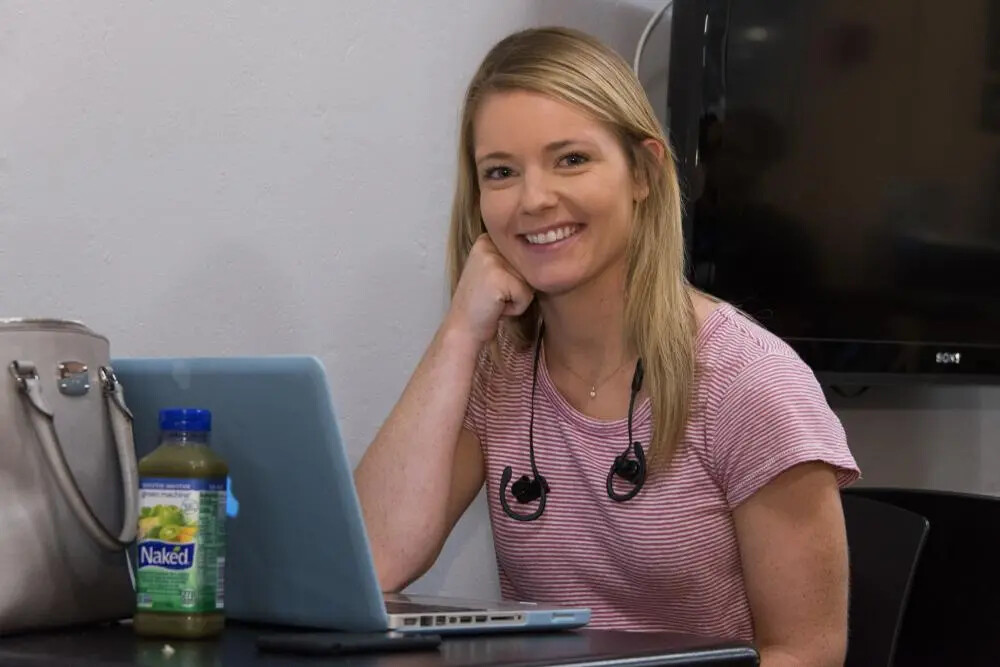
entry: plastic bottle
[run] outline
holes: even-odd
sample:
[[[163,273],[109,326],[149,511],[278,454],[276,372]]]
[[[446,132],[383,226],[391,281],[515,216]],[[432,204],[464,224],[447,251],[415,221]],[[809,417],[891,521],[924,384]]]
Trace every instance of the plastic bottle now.
[[[140,483],[140,512],[137,548],[137,607],[133,622],[136,634],[148,637],[195,639],[216,636],[224,629],[224,591],[226,496],[227,466],[223,459],[210,449],[211,412],[199,409],[177,408],[160,411],[160,445],[138,463]]]

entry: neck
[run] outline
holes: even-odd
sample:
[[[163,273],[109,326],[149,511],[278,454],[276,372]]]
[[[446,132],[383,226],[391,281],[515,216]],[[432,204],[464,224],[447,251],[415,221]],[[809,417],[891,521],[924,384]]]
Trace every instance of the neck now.
[[[568,294],[553,296],[542,296],[538,301],[545,327],[544,340],[546,359],[567,368],[579,375],[596,381],[600,376],[613,371],[635,354],[629,349],[624,338],[624,267],[617,271],[607,271],[605,277],[580,286]]]

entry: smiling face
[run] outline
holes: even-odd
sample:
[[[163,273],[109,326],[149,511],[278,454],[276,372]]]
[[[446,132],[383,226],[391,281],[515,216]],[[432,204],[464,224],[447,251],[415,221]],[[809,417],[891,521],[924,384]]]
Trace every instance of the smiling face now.
[[[512,91],[491,93],[483,101],[476,114],[474,124],[474,151],[480,195],[480,211],[487,231],[500,252],[535,290],[557,296],[623,267],[631,225],[636,187],[628,160],[617,137],[605,126],[570,104],[534,92]]]

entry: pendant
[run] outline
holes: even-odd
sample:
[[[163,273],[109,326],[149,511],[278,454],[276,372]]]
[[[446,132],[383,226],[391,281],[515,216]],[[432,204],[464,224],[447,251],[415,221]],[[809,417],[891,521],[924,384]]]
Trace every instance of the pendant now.
[[[592,387],[589,393],[589,394],[592,399],[596,397],[597,393],[596,392],[596,387]]]

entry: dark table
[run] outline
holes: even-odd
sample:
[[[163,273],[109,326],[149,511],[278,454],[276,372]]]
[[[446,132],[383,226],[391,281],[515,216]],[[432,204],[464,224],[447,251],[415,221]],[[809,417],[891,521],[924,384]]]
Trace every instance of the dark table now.
[[[221,667],[250,665],[264,667],[292,665],[375,667],[540,667],[544,665],[610,667],[647,667],[659,665],[704,665],[749,666],[758,664],[758,653],[746,643],[669,633],[635,633],[593,630],[459,637],[445,638],[438,650],[323,658],[301,657],[257,652],[255,641],[260,634],[273,633],[274,629],[232,623],[220,640],[193,642],[138,640],[128,625],[113,625],[78,630],[0,638],[0,665],[32,667],[85,667],[129,665],[148,667]],[[176,651],[168,657],[162,650],[167,643]]]

